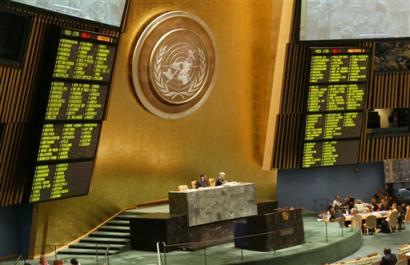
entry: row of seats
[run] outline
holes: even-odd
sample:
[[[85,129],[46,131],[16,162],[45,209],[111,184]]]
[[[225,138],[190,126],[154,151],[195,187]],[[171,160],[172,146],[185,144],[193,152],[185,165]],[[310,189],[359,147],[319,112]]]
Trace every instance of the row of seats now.
[[[407,264],[407,259],[406,254],[409,253],[410,253],[410,244],[404,244],[402,245],[401,245],[398,251],[398,259],[400,262],[401,260],[403,264]]]
[[[357,229],[359,230],[363,228],[364,232],[369,235],[369,230],[375,231],[377,228],[377,217],[374,215],[368,215],[364,224],[361,215],[357,214],[358,215],[353,216],[351,225],[353,229]],[[398,221],[398,212],[396,211],[392,211],[388,216],[386,220],[388,224],[388,227],[391,233],[394,229],[398,229],[399,226]]]
[[[367,256],[349,260],[340,262],[336,262],[328,265],[376,265],[380,264],[381,256],[380,254],[374,253],[367,255]],[[403,244],[405,245],[401,245],[398,251],[398,261],[400,261],[402,265],[403,264],[407,264],[407,259],[406,254],[410,252],[410,244]]]
[[[380,263],[381,258],[382,258],[380,254],[376,253],[372,253],[364,257],[360,257],[355,259],[339,262],[329,264],[331,265],[379,265]]]

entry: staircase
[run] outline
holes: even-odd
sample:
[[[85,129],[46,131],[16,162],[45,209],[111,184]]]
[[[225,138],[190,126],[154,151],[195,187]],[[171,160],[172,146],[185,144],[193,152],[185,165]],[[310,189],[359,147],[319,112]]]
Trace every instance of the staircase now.
[[[57,255],[69,255],[74,257],[83,256],[103,256],[107,254],[112,255],[128,249],[130,244],[130,219],[137,215],[141,215],[134,208],[123,212],[107,222],[98,229],[82,239],[78,242],[72,244],[67,248],[58,252]]]

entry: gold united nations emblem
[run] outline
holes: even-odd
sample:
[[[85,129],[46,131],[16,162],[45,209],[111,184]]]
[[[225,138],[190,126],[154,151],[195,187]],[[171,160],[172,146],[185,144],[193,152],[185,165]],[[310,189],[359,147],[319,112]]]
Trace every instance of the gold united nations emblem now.
[[[187,116],[202,105],[211,92],[215,67],[215,47],[210,31],[205,23],[197,17],[189,13],[181,11],[174,11],[160,15],[147,25],[136,44],[132,60],[132,80],[137,95],[144,107],[160,117],[173,119]]]

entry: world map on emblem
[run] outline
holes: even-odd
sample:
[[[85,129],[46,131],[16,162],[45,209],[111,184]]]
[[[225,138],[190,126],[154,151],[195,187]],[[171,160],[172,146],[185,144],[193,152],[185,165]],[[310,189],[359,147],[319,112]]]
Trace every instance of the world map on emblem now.
[[[190,13],[182,11],[171,11],[160,15],[152,20],[145,28],[137,40],[132,59],[132,79],[135,91],[139,101],[148,111],[162,118],[171,119],[177,119],[189,115],[201,107],[210,95],[213,86],[216,63],[215,46],[211,32],[206,23],[196,16]]]
[[[205,78],[207,74],[207,65],[205,51],[199,47],[195,47],[191,44],[186,42],[180,42],[169,46],[167,45],[162,45],[153,53],[154,59],[151,67],[152,71],[151,80],[156,93],[164,100],[172,104],[181,104],[193,99],[199,93],[205,82]]]

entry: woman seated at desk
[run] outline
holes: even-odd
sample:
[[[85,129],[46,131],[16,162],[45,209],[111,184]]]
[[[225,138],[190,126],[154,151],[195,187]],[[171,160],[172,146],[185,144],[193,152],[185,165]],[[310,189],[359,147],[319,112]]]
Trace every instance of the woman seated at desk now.
[[[224,172],[220,172],[217,177],[217,179],[215,185],[216,186],[220,186],[225,184],[226,182],[225,178],[225,174]]]

